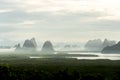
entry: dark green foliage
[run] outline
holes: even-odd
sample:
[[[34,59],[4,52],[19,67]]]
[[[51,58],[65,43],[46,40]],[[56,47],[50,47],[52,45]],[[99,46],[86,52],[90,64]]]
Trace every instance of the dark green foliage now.
[[[0,80],[120,80],[120,61],[101,60],[81,60],[79,61],[75,59],[19,59],[17,60],[3,60],[5,61],[0,60]]]

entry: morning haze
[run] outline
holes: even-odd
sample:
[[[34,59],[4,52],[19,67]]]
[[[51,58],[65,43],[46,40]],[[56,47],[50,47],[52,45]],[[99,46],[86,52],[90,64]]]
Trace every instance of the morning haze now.
[[[69,42],[73,42],[77,41],[84,42],[88,41],[90,39],[100,38],[103,39],[105,38],[112,39],[119,41],[119,37],[118,34],[120,34],[119,29],[119,17],[120,9],[119,11],[120,6],[119,5],[120,1],[118,0],[113,1],[113,0],[64,0],[35,0],[37,1],[31,0],[23,0],[25,1],[17,0],[12,1],[6,0],[1,0],[0,3],[0,33],[1,39],[0,37],[0,42],[5,43],[4,39],[9,39],[14,42],[15,40],[18,41],[22,41],[33,36],[37,38],[39,42],[40,41],[51,40],[55,42],[61,42],[65,41]]]
[[[120,0],[0,0],[0,80],[120,80],[120,36],[119,38],[120,30]]]

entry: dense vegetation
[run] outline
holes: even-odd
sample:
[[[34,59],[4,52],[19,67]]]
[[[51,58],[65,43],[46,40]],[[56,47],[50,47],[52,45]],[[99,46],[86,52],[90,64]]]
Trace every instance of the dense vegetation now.
[[[1,59],[0,62],[0,80],[120,80],[120,61],[101,60],[79,60],[73,59],[49,58],[34,59],[24,58],[13,58],[9,59]]]

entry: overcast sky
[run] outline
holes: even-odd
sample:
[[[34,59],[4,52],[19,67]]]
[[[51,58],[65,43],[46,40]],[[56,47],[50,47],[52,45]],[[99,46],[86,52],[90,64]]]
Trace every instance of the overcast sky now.
[[[94,39],[99,38],[103,39],[106,38],[119,41],[120,39],[120,0],[0,0],[0,42],[10,40],[14,42],[15,41],[23,41],[28,38],[34,37],[38,40],[36,41],[41,41],[50,40],[56,42],[84,42],[90,39]]]

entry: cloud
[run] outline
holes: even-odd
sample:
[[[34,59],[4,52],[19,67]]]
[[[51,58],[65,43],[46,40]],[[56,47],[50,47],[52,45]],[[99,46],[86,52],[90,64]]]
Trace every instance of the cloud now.
[[[70,0],[11,0],[0,0],[0,34],[1,32],[0,36],[2,36],[4,38],[8,36],[16,39],[16,40],[20,39],[20,40],[34,36],[41,39],[42,40],[47,40],[49,39],[59,41],[61,40],[64,41],[64,39],[69,41],[71,40],[75,41],[75,40],[79,41],[78,40],[82,41],[93,38],[104,38],[106,37],[111,38],[114,36],[115,39],[119,39],[118,38],[117,34],[119,34],[120,12],[120,7],[119,5],[120,1],[118,0]],[[107,34],[109,33],[110,35]]]
[[[14,11],[11,9],[0,9],[0,13],[6,13]]]
[[[72,13],[78,13],[76,14],[83,12],[87,13],[96,12],[105,14],[104,16],[100,16],[99,19],[103,19],[104,21],[104,19],[109,20],[113,19],[117,20],[115,19],[120,19],[120,5],[119,7],[120,1],[118,0],[34,0],[36,1],[32,0],[23,0],[25,1],[19,0],[15,0],[13,1],[7,0],[7,3],[14,4],[15,7],[14,8],[22,10],[30,14],[33,13],[50,13],[56,15],[68,15]]]
[[[91,1],[87,0],[35,0],[37,1],[31,0],[25,0],[23,1],[19,0],[15,0],[10,3],[13,3],[17,5],[17,7],[18,7],[23,9],[28,12],[71,12],[75,13],[73,12],[88,11],[92,11],[90,10],[94,9],[94,1],[92,0]]]

